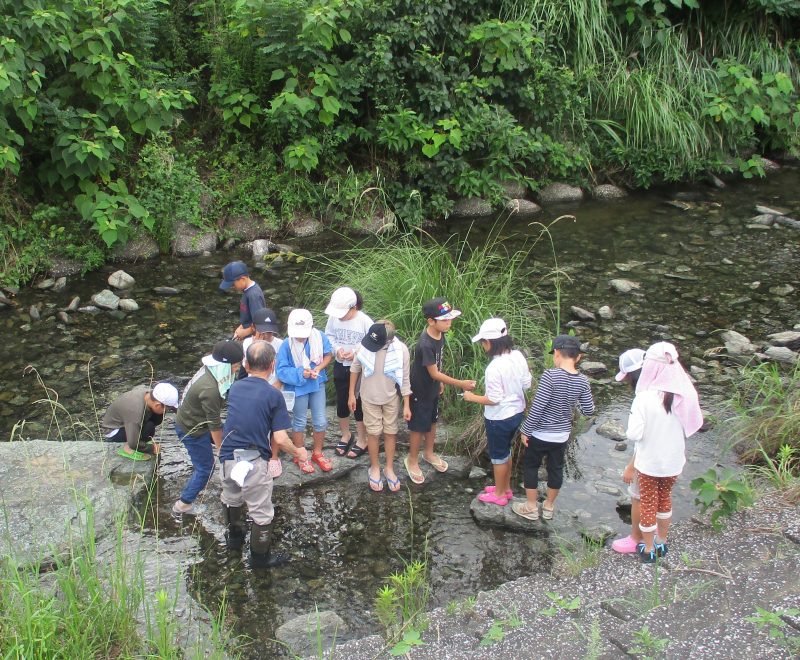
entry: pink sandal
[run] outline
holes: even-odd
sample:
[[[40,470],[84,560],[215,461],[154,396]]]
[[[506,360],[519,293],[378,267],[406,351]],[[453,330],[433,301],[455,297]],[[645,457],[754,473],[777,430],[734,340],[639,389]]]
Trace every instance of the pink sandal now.
[[[500,506],[506,506],[509,501],[505,496],[499,496],[493,492],[490,493],[484,492],[479,494],[477,499],[482,502],[486,503],[493,504]]]
[[[488,486],[484,488],[484,492],[489,493],[495,493],[496,491],[496,486],[492,485],[493,486]],[[506,499],[510,500],[513,499],[513,491],[510,489],[506,491],[505,495]]]

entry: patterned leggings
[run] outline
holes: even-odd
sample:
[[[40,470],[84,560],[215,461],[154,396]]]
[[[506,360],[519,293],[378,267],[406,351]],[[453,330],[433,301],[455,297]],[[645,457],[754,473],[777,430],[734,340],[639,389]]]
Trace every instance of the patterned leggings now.
[[[672,489],[679,476],[661,477],[655,477],[644,474],[637,470],[638,479],[641,501],[641,512],[639,528],[643,532],[652,532],[657,529],[657,519],[668,519],[672,517],[671,494]]]

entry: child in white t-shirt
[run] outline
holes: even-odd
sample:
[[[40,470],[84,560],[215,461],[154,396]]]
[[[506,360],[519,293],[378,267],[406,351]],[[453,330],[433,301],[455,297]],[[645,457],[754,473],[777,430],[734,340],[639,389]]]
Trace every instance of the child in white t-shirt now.
[[[351,412],[348,401],[350,376],[350,368],[353,362],[355,351],[373,323],[372,319],[361,310],[363,302],[359,293],[348,287],[340,287],[333,292],[325,312],[328,316],[325,333],[331,345],[334,356],[333,378],[336,397],[336,413],[340,424],[341,437],[335,449],[337,455],[357,458],[367,451],[367,435],[363,420],[363,413],[360,399],[357,399],[357,405],[353,413],[356,423],[357,438],[355,444],[350,429],[350,418]]]
[[[492,358],[485,371],[485,394],[481,395],[468,391],[464,391],[464,400],[484,405],[487,452],[492,463],[495,485],[487,487],[477,498],[482,502],[505,507],[513,497],[510,480],[512,471],[511,446],[523,419],[526,404],[525,391],[531,387],[532,377],[526,360],[520,351],[515,350],[505,322],[499,318],[490,318],[482,324],[478,334],[472,338],[473,343],[480,343],[482,348]]]

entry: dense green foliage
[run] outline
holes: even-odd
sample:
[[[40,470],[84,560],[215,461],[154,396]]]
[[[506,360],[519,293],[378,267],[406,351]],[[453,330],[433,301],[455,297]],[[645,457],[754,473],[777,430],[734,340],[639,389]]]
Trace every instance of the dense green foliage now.
[[[0,0],[5,21],[0,31],[0,205],[5,218],[0,238],[5,277],[25,276],[40,263],[36,251],[52,242],[49,231],[95,237],[100,253],[140,231],[150,231],[166,249],[174,221],[221,226],[232,216],[252,217],[278,231],[300,213],[310,213],[342,227],[394,216],[410,227],[449,212],[455,197],[476,195],[497,201],[503,180],[517,180],[535,188],[555,178],[581,183],[602,180],[639,185],[690,178],[732,167],[749,176],[761,173],[760,153],[798,153],[798,2],[790,0],[632,0],[198,0]],[[66,209],[42,236],[29,231],[36,204]]]

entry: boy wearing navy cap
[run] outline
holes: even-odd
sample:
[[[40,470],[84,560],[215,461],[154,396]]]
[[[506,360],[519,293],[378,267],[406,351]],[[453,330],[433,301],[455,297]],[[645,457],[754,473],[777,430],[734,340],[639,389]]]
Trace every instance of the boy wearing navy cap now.
[[[249,272],[245,263],[241,261],[234,261],[226,265],[223,269],[223,278],[219,288],[225,292],[232,288],[242,294],[239,311],[240,315],[240,324],[234,332],[233,338],[240,341],[254,333],[252,314],[260,309],[267,308],[263,292],[259,285],[249,277]]]

